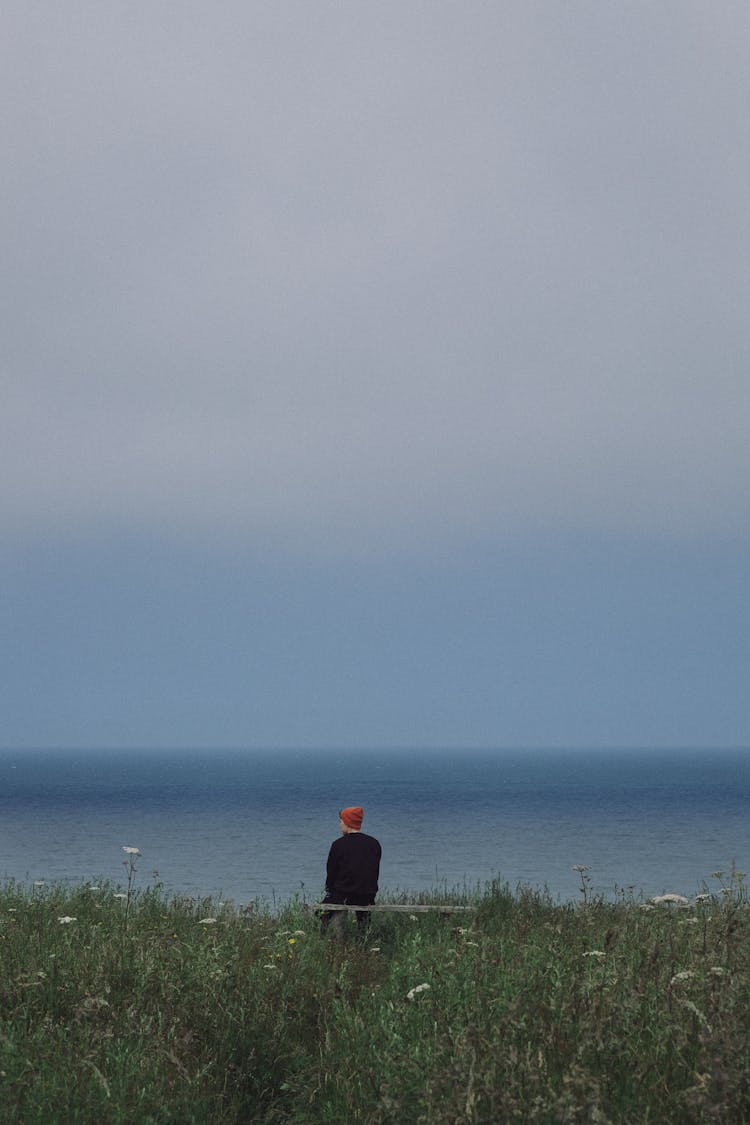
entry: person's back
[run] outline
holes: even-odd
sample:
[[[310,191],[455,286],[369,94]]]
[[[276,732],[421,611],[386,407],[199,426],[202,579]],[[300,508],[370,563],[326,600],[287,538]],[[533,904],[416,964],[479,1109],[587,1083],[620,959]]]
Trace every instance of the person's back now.
[[[365,905],[373,903],[378,889],[378,881],[381,852],[381,846],[375,838],[360,831],[354,831],[342,836],[332,844],[329,854],[327,868],[326,893],[342,897],[328,901],[346,901],[353,905]]]

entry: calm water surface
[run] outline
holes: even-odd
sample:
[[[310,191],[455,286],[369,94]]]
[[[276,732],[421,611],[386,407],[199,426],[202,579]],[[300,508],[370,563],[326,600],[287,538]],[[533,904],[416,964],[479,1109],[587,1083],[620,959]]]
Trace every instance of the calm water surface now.
[[[750,866],[750,753],[743,751],[577,751],[417,752],[373,751],[194,751],[7,751],[0,753],[0,875],[21,880],[124,880],[122,844],[140,847],[139,884],[150,882],[155,871],[170,892],[198,895],[221,895],[241,903],[260,897],[279,900],[298,892],[316,898],[322,887],[327,850],[338,829],[338,808],[361,803],[366,809],[365,827],[383,843],[382,888],[418,890],[481,883],[493,878],[548,889],[556,899],[576,899],[578,882],[571,865],[590,864],[593,889],[610,897],[631,887],[636,896],[674,891],[693,894],[718,870]]]

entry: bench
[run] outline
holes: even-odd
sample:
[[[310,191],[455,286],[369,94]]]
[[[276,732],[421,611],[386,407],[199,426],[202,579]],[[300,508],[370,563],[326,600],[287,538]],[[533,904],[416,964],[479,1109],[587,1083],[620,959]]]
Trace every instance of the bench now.
[[[458,913],[472,912],[478,909],[474,906],[461,906],[446,904],[376,904],[361,906],[330,903],[305,904],[305,912],[321,911],[332,912],[336,911],[353,912],[382,912],[414,914],[418,913],[437,912],[443,915]]]

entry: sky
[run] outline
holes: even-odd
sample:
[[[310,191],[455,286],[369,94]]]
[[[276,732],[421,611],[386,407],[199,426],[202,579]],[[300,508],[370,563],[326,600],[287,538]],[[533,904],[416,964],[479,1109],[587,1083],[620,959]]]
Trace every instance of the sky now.
[[[0,128],[3,148],[0,402],[0,747],[749,746],[750,286],[750,9],[743,3],[429,0],[149,3],[7,0],[0,39]]]

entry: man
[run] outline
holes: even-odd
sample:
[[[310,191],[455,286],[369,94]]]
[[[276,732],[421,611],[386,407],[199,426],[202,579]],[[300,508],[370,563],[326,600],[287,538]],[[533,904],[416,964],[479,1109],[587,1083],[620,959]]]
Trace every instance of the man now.
[[[378,887],[379,868],[381,856],[381,846],[377,840],[361,831],[364,814],[362,807],[356,806],[340,810],[340,820],[341,836],[331,846],[327,860],[326,891],[324,902],[366,906],[374,903]],[[339,935],[343,933],[343,922],[347,912],[337,911],[324,913],[322,917],[324,929],[331,922],[332,916],[336,916],[336,929]],[[369,919],[369,912],[357,912],[357,921],[360,928],[364,928]]]

